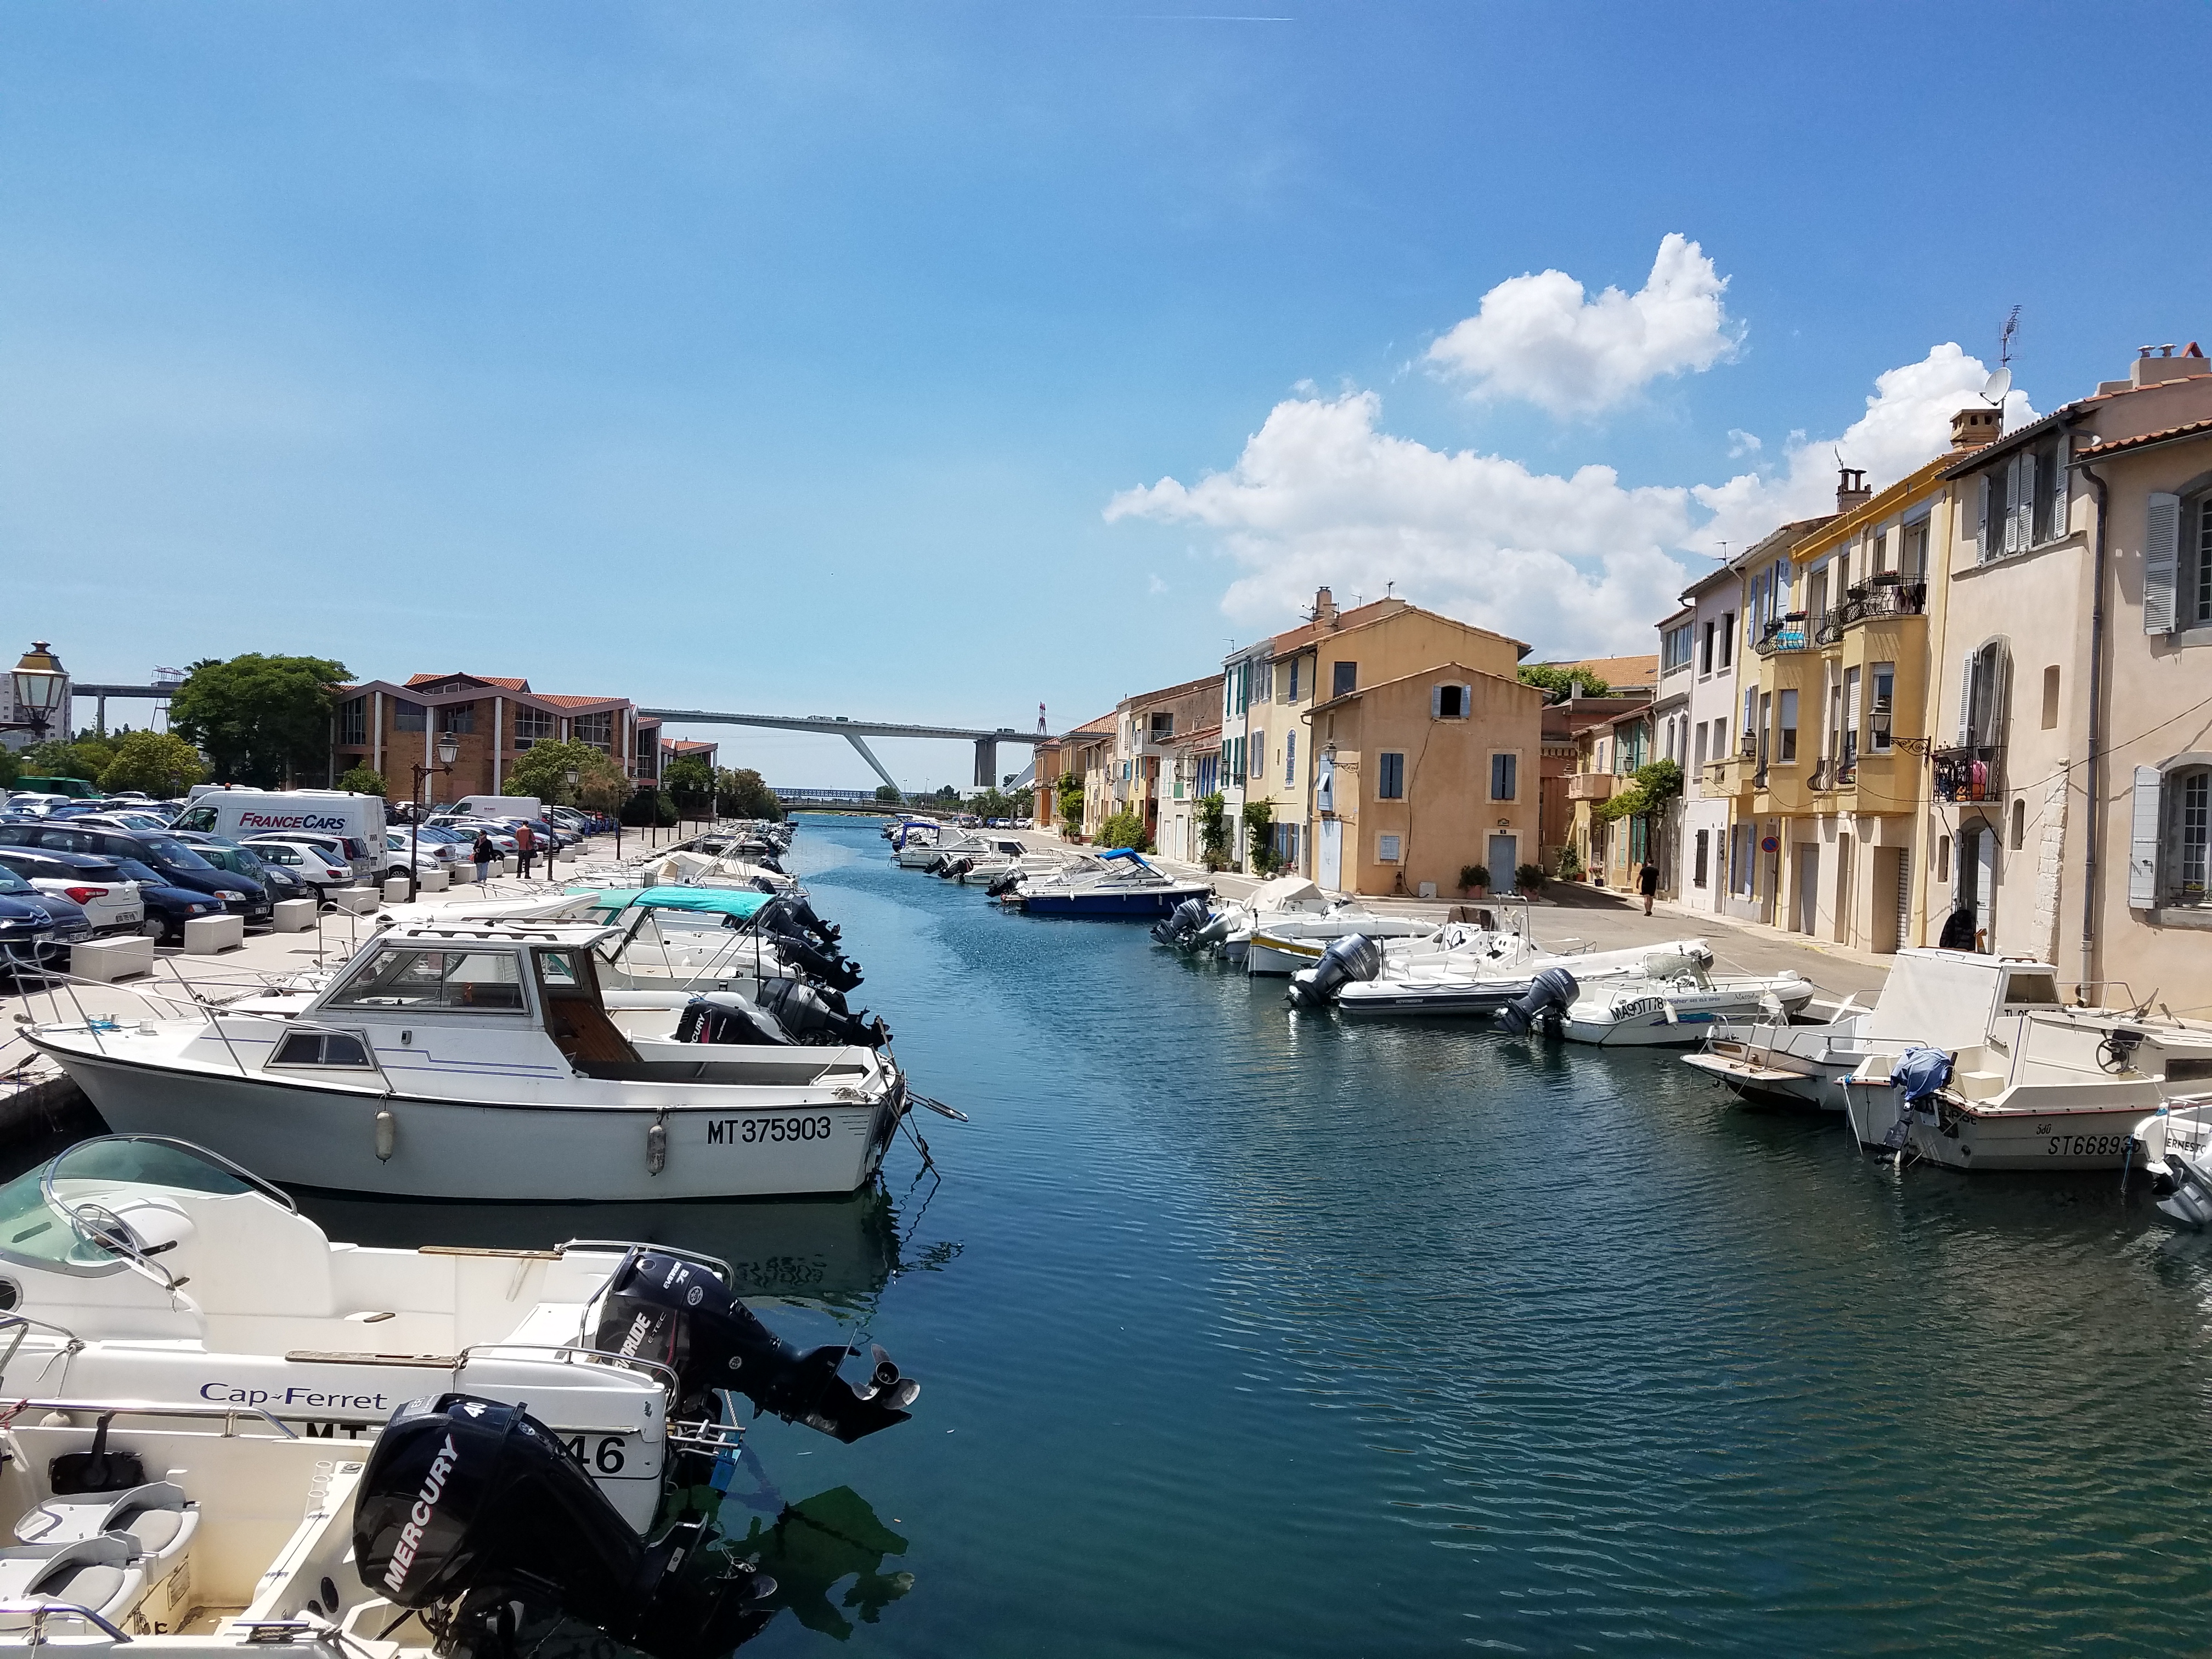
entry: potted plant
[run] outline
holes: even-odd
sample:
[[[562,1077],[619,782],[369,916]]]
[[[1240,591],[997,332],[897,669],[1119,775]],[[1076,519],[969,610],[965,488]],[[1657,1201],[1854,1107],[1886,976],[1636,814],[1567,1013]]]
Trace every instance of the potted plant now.
[[[1488,872],[1486,866],[1477,864],[1471,864],[1462,867],[1459,874],[1459,888],[1463,897],[1480,896],[1486,893],[1488,884]]]
[[[1542,889],[1548,878],[1540,866],[1529,862],[1517,867],[1515,877],[1516,890],[1524,896],[1533,896]]]
[[[1564,879],[1573,881],[1583,879],[1584,872],[1579,851],[1574,843],[1570,842],[1562,848],[1559,860],[1559,874]]]

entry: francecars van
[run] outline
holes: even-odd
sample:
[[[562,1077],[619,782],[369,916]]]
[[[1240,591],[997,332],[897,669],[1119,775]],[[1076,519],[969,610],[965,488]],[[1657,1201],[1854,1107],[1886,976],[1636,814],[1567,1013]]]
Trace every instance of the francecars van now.
[[[302,833],[342,837],[356,878],[374,878],[379,872],[386,828],[386,803],[380,796],[338,791],[304,790],[280,792],[219,787],[197,793],[173,828],[211,834],[240,842],[270,834]]]

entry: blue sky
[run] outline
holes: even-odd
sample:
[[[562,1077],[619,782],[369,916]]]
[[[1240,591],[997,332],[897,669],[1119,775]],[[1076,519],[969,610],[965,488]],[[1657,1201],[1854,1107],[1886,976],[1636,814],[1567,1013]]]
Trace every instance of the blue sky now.
[[[32,3],[0,11],[0,531],[10,615],[91,678],[255,648],[328,653],[370,675],[463,667],[647,702],[1027,726],[1042,700],[1057,727],[1212,665],[1228,643],[1286,624],[1318,577],[1349,597],[1395,590],[1563,653],[1633,644],[1679,574],[1830,487],[1832,446],[1878,475],[1906,466],[2022,307],[2014,368],[2027,405],[2045,410],[2119,373],[2137,344],[2209,337],[2203,5],[1795,8],[1106,3],[931,4]],[[869,782],[842,744],[725,732],[725,755],[787,782]],[[967,781],[964,750],[890,744],[884,757],[913,784]]]

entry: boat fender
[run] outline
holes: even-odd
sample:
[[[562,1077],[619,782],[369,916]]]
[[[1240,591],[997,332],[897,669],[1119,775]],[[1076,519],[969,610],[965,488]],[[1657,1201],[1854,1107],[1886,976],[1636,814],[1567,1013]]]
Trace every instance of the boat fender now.
[[[381,1107],[375,1115],[374,1130],[375,1155],[380,1162],[390,1160],[396,1148],[396,1116],[388,1107]]]
[[[647,1129],[646,1138],[647,1148],[646,1161],[649,1174],[657,1177],[665,1168],[667,1158],[667,1143],[666,1109],[663,1109],[658,1112],[653,1123]]]
[[[1544,969],[1535,975],[1528,991],[1500,1010],[1496,1018],[1499,1027],[1508,1036],[1527,1036],[1540,1023],[1550,1035],[1559,1033],[1566,1011],[1572,1006],[1579,994],[1579,984],[1569,970],[1557,966]]]

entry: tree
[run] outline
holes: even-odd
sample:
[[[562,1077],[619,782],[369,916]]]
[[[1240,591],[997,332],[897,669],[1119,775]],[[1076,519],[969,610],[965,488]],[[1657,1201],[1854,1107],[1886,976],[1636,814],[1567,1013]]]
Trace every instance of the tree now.
[[[356,766],[340,775],[337,783],[338,788],[356,793],[384,796],[387,794],[387,784],[382,774],[366,767]]]
[[[1273,804],[1265,800],[1247,802],[1242,810],[1249,865],[1252,871],[1263,877],[1272,877],[1279,866],[1280,860],[1272,843]]]
[[[1028,817],[1031,816],[1035,800],[1034,788],[1025,787],[1012,793],[1007,799],[1012,817]]]
[[[1662,759],[1639,768],[1632,774],[1631,787],[1620,791],[1593,809],[1593,817],[1600,822],[1611,822],[1625,817],[1646,815],[1656,811],[1682,793],[1684,780],[1680,764],[1670,759]]]
[[[948,783],[939,787],[936,793],[936,799],[949,804],[957,805],[960,799],[958,792],[953,786]]]
[[[1098,840],[1100,845],[1109,848],[1129,848],[1142,853],[1151,850],[1143,819],[1136,812],[1126,811],[1109,816],[1101,826]]]
[[[88,732],[78,739],[54,738],[27,747],[21,754],[21,775],[74,778],[96,784],[101,771],[113,758],[112,744]]]
[[[1218,790],[1200,799],[1197,804],[1197,816],[1203,867],[1212,872],[1228,868],[1231,861],[1230,823],[1225,808],[1225,797]]]
[[[1608,684],[1586,666],[1544,664],[1522,665],[1517,672],[1521,682],[1534,685],[1546,691],[1553,702],[1563,701],[1578,690],[1584,696],[1603,696],[1608,695]]]
[[[197,750],[179,736],[148,731],[133,731],[121,734],[114,747],[114,756],[96,780],[102,790],[111,793],[136,790],[161,799],[179,796],[205,776],[205,769]]]
[[[0,744],[0,788],[12,788],[22,773],[22,769],[18,753]]]
[[[329,751],[335,687],[349,677],[345,666],[331,659],[247,653],[227,660],[210,659],[195,663],[171,701],[170,728],[210,757],[217,781],[275,787],[322,762]]]
[[[1007,796],[995,786],[972,793],[969,800],[969,811],[985,818],[996,818],[1012,816],[1011,804]]]
[[[601,750],[580,741],[549,739],[535,742],[510,768],[501,787],[501,793],[556,804],[585,805],[599,811],[610,811],[627,798],[632,787],[621,769]],[[567,782],[567,773],[573,769],[578,774],[578,783],[573,790]]]
[[[682,757],[670,763],[662,771],[662,787],[681,800],[701,803],[715,791],[715,768],[702,756],[692,754]]]
[[[716,810],[719,816],[747,819],[780,821],[786,813],[781,801],[757,769],[723,769],[717,775],[715,786]]]
[[[1084,807],[1084,786],[1080,775],[1066,771],[1060,775],[1055,787],[1060,816],[1066,833],[1071,836],[1079,835],[1082,830]]]
[[[903,805],[903,793],[893,785],[884,784],[877,787],[874,792],[874,799],[878,803],[895,807]]]

